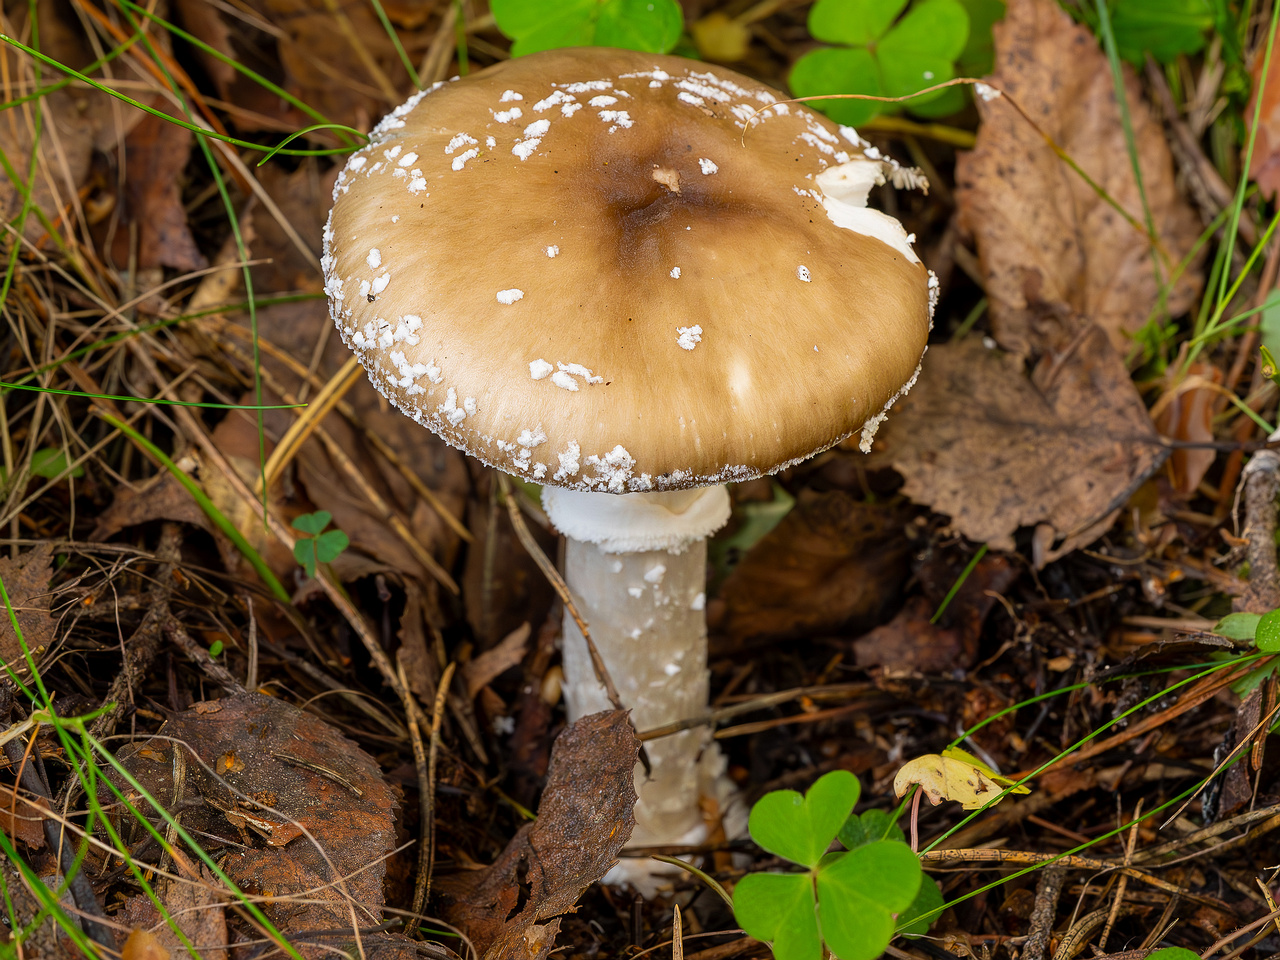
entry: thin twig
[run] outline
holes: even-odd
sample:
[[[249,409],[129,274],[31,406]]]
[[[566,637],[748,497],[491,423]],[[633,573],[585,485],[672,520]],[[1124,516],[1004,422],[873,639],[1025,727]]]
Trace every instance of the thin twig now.
[[[434,794],[437,772],[437,761],[441,737],[440,733],[448,692],[456,667],[456,661],[451,661],[446,667],[439,682],[432,714],[428,766],[429,823],[426,832],[428,847],[426,859],[425,879],[422,885],[422,898],[419,904],[417,888],[415,890],[415,912],[422,912],[429,897],[434,865],[436,823]]]
[[[556,592],[584,638],[598,682],[604,687],[607,696],[614,709],[625,712],[622,702],[601,656],[592,638],[587,624],[580,614],[572,597],[567,584],[532,536],[516,502],[507,476],[499,471],[495,471],[513,528],[522,545]]]

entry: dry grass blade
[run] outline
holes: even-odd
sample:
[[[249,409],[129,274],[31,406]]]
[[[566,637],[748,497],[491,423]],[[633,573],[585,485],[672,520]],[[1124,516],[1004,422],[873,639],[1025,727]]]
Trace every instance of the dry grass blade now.
[[[513,528],[523,546],[552,586],[582,634],[588,648],[597,680],[601,683],[612,706],[619,711],[625,710],[615,686],[592,638],[588,626],[578,610],[567,584],[532,536],[516,501],[507,476],[499,471],[495,472]]]
[[[456,661],[451,661],[446,667],[439,682],[431,720],[427,781],[427,822],[424,830],[425,846],[420,863],[420,870],[414,893],[414,912],[421,913],[429,897],[435,858],[436,817],[435,812],[435,788],[441,728],[450,685],[456,668]],[[425,869],[421,869],[425,858]]]
[[[381,437],[363,425],[356,412],[344,398],[336,403],[336,409],[366,438],[382,457],[395,468],[414,490],[461,539],[468,543],[474,542],[474,537],[466,527],[440,500],[433,490],[404,462],[396,451]],[[325,384],[294,358],[266,339],[260,337],[259,344],[262,351],[286,366],[296,375],[315,387],[323,388]],[[283,398],[293,396],[274,377],[267,368],[262,368],[261,375],[264,383],[274,392]],[[236,323],[224,322],[216,330],[220,333],[228,333],[234,336],[248,337],[250,332]],[[249,359],[225,342],[220,343],[224,350],[241,360],[247,367],[251,365]],[[286,398],[285,402],[294,402]]]
[[[305,441],[346,392],[354,386],[362,372],[358,359],[353,355],[333,377],[328,381],[317,395],[299,415],[276,446],[263,468],[263,474],[259,481],[257,494],[263,496],[279,478],[283,470],[293,459]]]

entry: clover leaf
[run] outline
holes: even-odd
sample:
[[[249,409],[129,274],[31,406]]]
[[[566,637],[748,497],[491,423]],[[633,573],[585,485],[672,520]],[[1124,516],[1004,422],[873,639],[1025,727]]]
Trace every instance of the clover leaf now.
[[[349,537],[340,530],[325,530],[333,518],[330,512],[321,510],[314,513],[301,515],[292,521],[292,527],[309,536],[299,538],[295,543],[293,551],[296,560],[304,569],[308,577],[315,577],[318,564],[333,562],[349,545]]]
[[[1280,652],[1280,610],[1274,610],[1261,616],[1257,623],[1253,639],[1258,649],[1263,652],[1268,653]]]
[[[554,48],[591,45],[615,47],[655,53],[667,53],[679,42],[683,26],[683,13],[676,0],[491,0],[490,9],[501,32],[513,40],[512,56],[520,56]]]
[[[1179,55],[1196,53],[1204,46],[1206,32],[1215,26],[1214,4],[1209,0],[1119,0],[1112,5],[1111,17],[1113,33],[1120,56],[1139,67],[1148,52],[1160,63],[1169,63]]]
[[[851,815],[837,834],[839,841],[849,850],[872,841],[889,839],[905,842],[905,834],[888,813],[877,809],[870,809],[859,815]]]
[[[1199,955],[1190,950],[1180,947],[1168,947],[1156,951],[1148,955],[1147,960],[1199,960]]]
[[[837,960],[872,960],[881,954],[894,934],[898,917],[915,907],[920,898],[922,872],[918,858],[900,838],[882,839],[896,829],[887,815],[871,810],[866,820],[850,816],[861,792],[857,777],[846,771],[835,771],[820,778],[803,797],[795,791],[776,791],[765,795],[752,809],[748,825],[753,839],[765,849],[806,869],[802,872],[750,874],[738,882],[733,895],[735,918],[749,935],[771,943],[776,960],[822,960],[824,945]],[[925,898],[911,916],[924,915],[942,904],[939,893],[934,899]],[[827,852],[837,834],[855,844],[849,851]]]
[[[790,76],[791,89],[799,97],[846,93],[891,97],[906,96],[954,77],[956,59],[965,51],[969,35],[969,14],[960,0],[916,0],[899,20],[908,0],[818,0],[809,13],[809,31],[816,39],[835,45],[807,53],[797,61]],[[856,126],[895,106],[874,101],[849,99],[817,101],[812,105],[838,122]],[[962,95],[945,90],[932,92],[909,102],[913,112],[929,114],[930,103],[940,102],[947,113],[963,104]]]

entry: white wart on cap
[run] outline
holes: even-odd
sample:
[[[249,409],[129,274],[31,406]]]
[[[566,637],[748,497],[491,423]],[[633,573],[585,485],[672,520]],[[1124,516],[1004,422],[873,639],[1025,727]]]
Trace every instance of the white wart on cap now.
[[[410,416],[485,463],[545,484],[615,493],[683,488],[755,477],[809,457],[877,419],[918,367],[930,324],[930,279],[898,222],[864,205],[871,185],[904,176],[843,128],[731,71],[681,59],[614,50],[574,48],[519,58],[418,95],[384,119],[337,179],[323,261],[332,317],[380,391]]]

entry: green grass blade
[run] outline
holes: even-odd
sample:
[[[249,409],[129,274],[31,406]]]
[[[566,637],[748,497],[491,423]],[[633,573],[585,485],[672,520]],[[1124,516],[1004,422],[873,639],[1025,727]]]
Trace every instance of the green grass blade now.
[[[280,409],[299,409],[307,404],[248,405],[182,401],[163,398],[102,394],[96,394],[51,388],[29,384],[22,384],[0,381],[0,390],[9,389],[91,399],[103,399],[118,402],[133,402],[162,405],[234,410],[257,411]]]

